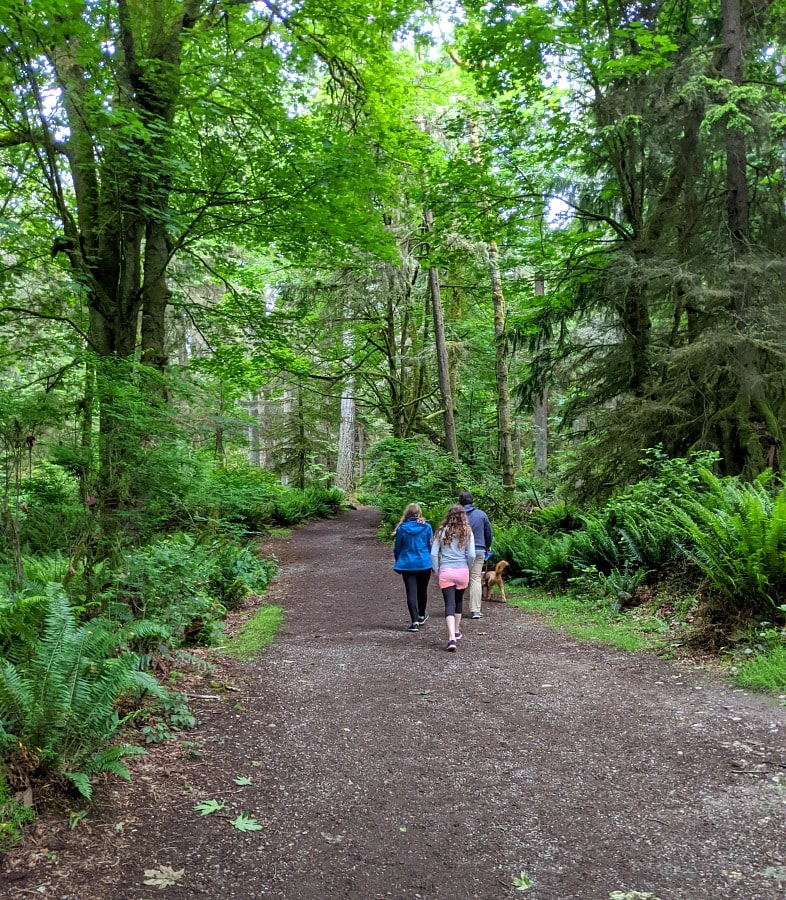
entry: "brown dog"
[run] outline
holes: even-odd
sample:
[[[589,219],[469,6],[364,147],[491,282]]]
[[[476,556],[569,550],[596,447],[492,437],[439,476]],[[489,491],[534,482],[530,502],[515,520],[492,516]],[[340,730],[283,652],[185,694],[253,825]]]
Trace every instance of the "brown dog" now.
[[[487,571],[482,574],[482,600],[487,601],[492,601],[491,592],[494,587],[498,587],[501,597],[497,598],[498,602],[507,603],[502,575],[503,571],[509,566],[509,562],[505,560],[498,562],[493,570]]]

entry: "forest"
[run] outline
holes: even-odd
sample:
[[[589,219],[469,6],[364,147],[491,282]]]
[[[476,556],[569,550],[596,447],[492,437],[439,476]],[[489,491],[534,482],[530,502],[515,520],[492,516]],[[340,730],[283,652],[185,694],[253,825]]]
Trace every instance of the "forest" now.
[[[89,801],[95,779],[106,771],[128,777],[127,759],[190,720],[185,699],[155,676],[161,667],[198,665],[189,648],[219,641],[226,612],[265,588],[276,567],[256,551],[264,534],[359,503],[380,506],[387,536],[409,501],[420,501],[434,525],[465,488],[496,524],[495,548],[522,594],[557,597],[572,616],[603,614],[615,628],[632,615],[657,624],[665,648],[698,646],[728,660],[745,685],[786,693],[786,302],[786,2],[782,0],[463,0],[0,0],[0,462],[0,850],[14,842],[33,809],[17,798],[29,784],[52,783]]]

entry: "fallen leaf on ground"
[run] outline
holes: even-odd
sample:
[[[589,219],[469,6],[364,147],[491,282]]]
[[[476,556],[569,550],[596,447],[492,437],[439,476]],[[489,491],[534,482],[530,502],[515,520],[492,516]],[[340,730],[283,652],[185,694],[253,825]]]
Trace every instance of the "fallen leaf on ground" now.
[[[144,883],[161,889],[175,885],[182,877],[185,869],[175,870],[170,865],[163,865],[156,869],[146,869],[144,873],[146,877]]]

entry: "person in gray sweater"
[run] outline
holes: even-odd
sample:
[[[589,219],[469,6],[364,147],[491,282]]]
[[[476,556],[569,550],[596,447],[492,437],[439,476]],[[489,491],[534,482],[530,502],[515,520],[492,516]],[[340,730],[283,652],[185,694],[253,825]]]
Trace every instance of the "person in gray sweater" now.
[[[463,596],[469,582],[470,571],[475,559],[475,547],[473,534],[463,507],[455,504],[448,511],[444,519],[436,531],[431,546],[430,554],[433,571],[438,578],[439,587],[442,591],[445,607],[445,618],[448,635],[447,651],[456,652],[458,642],[463,637],[460,630]]]

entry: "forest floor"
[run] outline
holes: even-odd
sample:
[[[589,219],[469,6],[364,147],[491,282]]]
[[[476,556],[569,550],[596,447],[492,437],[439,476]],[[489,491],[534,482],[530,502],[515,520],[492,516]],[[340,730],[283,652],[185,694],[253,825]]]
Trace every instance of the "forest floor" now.
[[[532,900],[605,900],[616,891],[665,900],[769,900],[786,897],[786,709],[769,699],[735,689],[696,661],[666,661],[649,652],[633,656],[556,634],[544,621],[503,604],[484,604],[484,618],[465,622],[458,653],[447,653],[439,590],[431,585],[430,619],[418,634],[408,633],[402,582],[392,570],[392,547],[377,539],[378,512],[363,508],[295,529],[263,548],[278,557],[282,568],[263,600],[254,597],[229,623],[234,629],[264,600],[282,605],[287,617],[275,643],[255,663],[236,662],[216,650],[206,651],[216,670],[187,686],[199,725],[132,762],[133,782],[111,779],[98,786],[89,816],[70,828],[67,814],[40,817],[0,869],[0,896],[11,898],[36,896],[61,900],[155,900],[285,898],[289,900],[491,898],[526,896]],[[203,817],[195,805],[215,799],[225,805]]]

